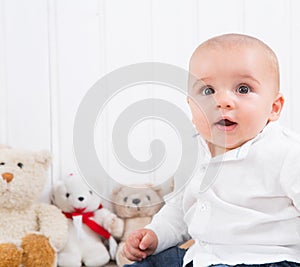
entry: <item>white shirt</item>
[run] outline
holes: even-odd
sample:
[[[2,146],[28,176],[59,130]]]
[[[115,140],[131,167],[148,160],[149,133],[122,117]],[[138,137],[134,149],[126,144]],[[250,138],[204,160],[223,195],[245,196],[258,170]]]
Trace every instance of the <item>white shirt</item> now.
[[[176,194],[168,200],[166,204],[154,218],[151,224],[147,226],[157,234],[159,241],[157,251],[158,252],[176,244],[184,239],[188,233],[196,242],[187,252],[184,259],[184,265],[193,260],[193,265],[199,267],[214,264],[257,264],[268,263],[286,260],[300,263],[300,137],[280,127],[278,123],[269,123],[257,137],[249,141],[239,148],[229,151],[223,155],[211,159],[207,152],[202,155],[202,162],[194,176],[181,192]],[[201,182],[208,179],[203,177],[205,173],[210,174],[210,182],[207,190],[203,192]],[[202,146],[202,151],[207,151],[205,147]]]

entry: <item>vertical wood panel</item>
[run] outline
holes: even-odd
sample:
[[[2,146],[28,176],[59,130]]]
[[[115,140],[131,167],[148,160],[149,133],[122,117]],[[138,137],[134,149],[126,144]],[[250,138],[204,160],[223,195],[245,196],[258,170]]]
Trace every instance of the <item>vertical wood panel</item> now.
[[[172,64],[188,69],[189,56],[190,57],[197,44],[195,36],[197,35],[196,27],[197,29],[197,6],[195,1],[188,1],[183,5],[181,0],[167,0],[163,1],[157,0],[153,0],[153,8],[152,15],[153,13],[152,26],[153,32],[151,41],[153,45],[153,60],[156,61]]]
[[[99,25],[98,0],[85,1],[77,0],[56,1],[57,51],[58,77],[59,89],[55,98],[58,102],[56,107],[58,119],[58,127],[57,127],[60,145],[61,175],[65,175],[76,170],[76,166],[73,153],[73,125],[77,109],[82,99],[91,86],[96,82],[100,75],[100,65],[99,60],[101,51],[99,41],[100,36]]]
[[[106,40],[108,71],[110,71],[125,65],[137,63],[151,60],[151,22],[150,18],[151,2],[150,0],[130,0],[126,1],[110,0],[106,2]]]
[[[279,60],[281,79],[281,90],[286,97],[286,102],[281,119],[283,124],[289,127],[291,126],[291,105],[290,103],[291,95],[289,74],[290,70],[290,61],[292,56],[290,53],[290,26],[289,21],[290,17],[289,10],[289,1],[281,0],[276,1],[268,0],[261,1],[259,0],[251,0],[245,1],[245,32],[260,39],[269,45],[274,51],[276,53]],[[270,6],[272,8],[270,12],[266,12],[266,10],[270,10]]]
[[[6,14],[5,11],[5,1],[0,1],[0,144],[4,144],[8,142],[7,137],[7,130],[8,132],[7,123],[7,96],[6,75],[6,29],[5,24],[6,26],[5,19]]]
[[[99,74],[98,78],[101,79],[108,72],[107,69],[108,69],[107,62],[107,41],[106,43],[107,36],[107,23],[106,0],[98,0],[99,28],[99,44],[98,42],[99,48],[99,56],[98,60],[100,68],[99,70]],[[107,141],[109,137],[109,132],[107,131],[102,131],[102,133],[101,138],[100,138],[95,142],[99,141],[99,143],[105,143],[106,139]],[[106,129],[109,122],[109,114],[107,113],[103,116],[102,121],[102,127]],[[109,158],[107,153],[105,153],[101,159],[101,161],[104,166],[108,166],[109,164]],[[101,139],[102,140],[100,142],[99,139]]]
[[[53,155],[52,174],[51,172],[52,181],[54,181],[60,177],[61,171],[61,161],[62,161],[60,148],[61,144],[60,135],[60,118],[59,105],[60,101],[59,96],[59,86],[58,63],[58,57],[57,53],[58,49],[57,38],[57,17],[56,0],[47,0],[47,13],[48,35],[48,47],[49,69],[49,90],[50,112],[50,126],[51,148]]]
[[[153,57],[151,16],[152,12],[152,0],[146,0],[142,1],[136,0],[123,1],[109,0],[105,2],[105,42],[106,52],[107,72],[117,69],[123,66],[147,61],[151,61]],[[99,158],[103,161],[103,155],[108,155],[107,161],[103,163],[110,175],[119,181],[130,181],[135,182],[136,177],[120,166],[112,149],[112,129],[117,118],[124,109],[134,102],[151,95],[151,93],[146,86],[137,90],[130,88],[126,89],[120,94],[114,97],[103,112],[103,117],[107,116],[107,125],[102,126],[106,133],[99,132],[99,141],[98,148],[102,155],[99,154]],[[142,149],[136,142],[135,148]],[[99,123],[97,129],[102,129]]]
[[[300,125],[299,121],[300,113],[300,107],[299,103],[300,95],[299,84],[300,70],[299,66],[300,58],[300,49],[299,51],[300,43],[300,21],[299,17],[300,9],[300,2],[296,0],[290,0],[290,14],[289,19],[290,17],[289,26],[291,31],[290,38],[290,46],[288,47],[289,53],[287,51],[286,53],[290,58],[290,69],[289,75],[290,81],[288,90],[289,90],[288,96],[290,97],[288,104],[291,106],[289,115],[291,120],[290,125],[292,129],[300,133]]]
[[[199,0],[198,7],[198,41],[199,43],[213,36],[226,33],[238,33],[243,32],[244,22],[244,0],[225,0],[227,1],[219,0],[213,0],[209,1],[203,0]]]
[[[197,45],[197,1],[188,1],[184,4],[179,0],[164,0],[166,1],[153,0],[151,13],[152,17],[151,22],[152,26],[151,41],[153,49],[153,61],[171,64],[182,68],[188,71],[189,58]],[[151,131],[147,132],[152,140],[159,139],[165,144],[166,155],[165,162],[149,176],[151,183],[162,183],[173,176],[179,166],[181,159],[181,141],[180,137],[181,129],[176,129],[176,133],[167,123],[157,120],[153,120],[151,125]],[[180,92],[171,86],[165,85],[153,85],[151,93],[153,98],[159,98],[172,104],[179,108],[189,117],[189,111],[186,99],[186,94]]]
[[[42,1],[32,0],[24,2],[3,0],[1,3],[1,42],[0,51],[1,57],[0,64],[1,94],[0,92],[1,101],[1,142],[9,143],[12,147],[18,147],[33,150],[50,149],[50,129],[48,73],[48,51],[46,1]],[[50,178],[41,196],[41,201],[48,201],[48,196],[51,180]]]
[[[5,0],[5,16],[4,20],[6,48],[6,73],[7,103],[8,142],[13,146],[31,149],[50,149],[50,131],[48,79],[48,53],[46,13],[46,1],[36,0],[25,1],[9,0]]]

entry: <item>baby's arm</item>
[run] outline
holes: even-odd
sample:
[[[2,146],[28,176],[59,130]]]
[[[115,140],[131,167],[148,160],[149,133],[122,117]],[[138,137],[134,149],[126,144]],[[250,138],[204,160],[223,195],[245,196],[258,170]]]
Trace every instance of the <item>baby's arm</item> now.
[[[126,241],[123,251],[124,254],[129,260],[134,261],[140,261],[150,255],[153,254],[157,247],[158,241],[156,234],[151,230],[149,229],[139,229],[130,234],[130,235]]]
[[[146,228],[152,230],[156,234],[158,241],[157,248],[155,252],[156,253],[160,252],[190,238],[187,230],[187,226],[184,220],[184,214],[182,209],[183,203],[182,205],[183,192],[169,197],[169,199],[159,212],[155,215],[152,221]]]
[[[299,164],[300,152],[300,148],[298,148],[293,151],[289,151],[289,152],[285,157],[285,161],[282,167],[281,172],[281,184],[287,195],[293,202],[294,206],[300,211],[300,169]]]

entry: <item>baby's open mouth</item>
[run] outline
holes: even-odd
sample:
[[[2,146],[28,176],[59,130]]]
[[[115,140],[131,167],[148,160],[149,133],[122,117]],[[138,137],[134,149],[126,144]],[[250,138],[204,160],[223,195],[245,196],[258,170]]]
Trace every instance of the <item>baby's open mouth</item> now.
[[[238,123],[229,120],[227,119],[223,119],[219,120],[216,124],[217,124],[221,126],[230,126],[235,125]]]
[[[235,122],[229,119],[221,119],[215,123],[216,126],[219,130],[229,132],[229,131],[233,131],[237,126],[238,124]]]

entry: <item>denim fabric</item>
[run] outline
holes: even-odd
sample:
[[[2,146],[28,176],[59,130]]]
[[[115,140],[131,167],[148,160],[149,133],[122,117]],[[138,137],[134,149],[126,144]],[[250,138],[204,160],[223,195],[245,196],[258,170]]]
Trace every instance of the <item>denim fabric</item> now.
[[[182,249],[181,249],[177,246],[175,246],[161,252],[157,254],[149,256],[144,260],[140,262],[136,262],[130,265],[125,265],[122,267],[175,267],[182,267],[183,263],[183,258],[185,254],[186,250]]]
[[[140,262],[136,262],[132,264],[128,265],[124,265],[124,267],[182,267],[183,263],[183,258],[185,254],[186,250],[181,249],[177,246],[170,248],[155,255],[151,255],[144,260]],[[280,262],[261,264],[256,264],[250,265],[244,264],[240,264],[232,266],[223,264],[211,265],[208,267],[300,267],[300,263],[291,262],[285,261]],[[187,265],[187,267],[193,267],[192,262]]]
[[[263,264],[252,264],[254,265],[240,264],[233,266],[235,267],[300,267],[300,263],[284,261],[282,261],[280,262],[269,263]],[[227,265],[220,264],[216,265],[210,265],[213,267],[228,267],[231,265]]]

